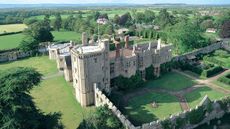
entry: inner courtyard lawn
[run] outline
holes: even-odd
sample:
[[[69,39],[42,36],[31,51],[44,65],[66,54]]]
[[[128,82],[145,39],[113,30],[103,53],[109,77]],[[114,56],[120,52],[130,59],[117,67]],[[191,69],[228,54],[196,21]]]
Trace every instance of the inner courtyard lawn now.
[[[32,89],[31,94],[36,105],[41,111],[48,114],[49,113],[53,113],[57,112],[61,113],[61,121],[65,127],[67,129],[73,129],[77,128],[82,119],[88,116],[90,114],[88,113],[93,113],[94,109],[92,108],[82,108],[78,102],[76,101],[72,84],[66,82],[63,77],[56,77],[54,78],[42,81],[42,82],[39,86]]]
[[[224,94],[214,90],[206,86],[204,87],[200,87],[189,93],[185,95],[187,101],[190,107],[191,108],[195,108],[198,104],[199,106],[199,104],[205,96],[205,95],[209,95],[208,96],[210,99],[211,100],[219,99],[225,96]]]
[[[167,73],[163,75],[159,78],[155,80],[150,81],[149,80],[146,84],[147,87],[152,88],[161,88],[169,90],[176,91],[181,90],[185,88],[190,87],[196,84],[195,80],[191,80],[191,79],[185,76],[175,72],[170,72],[168,73]]]
[[[54,74],[58,72],[56,64],[56,61],[52,60],[50,60],[48,56],[39,56],[37,57],[32,57],[19,60],[11,62],[1,63],[0,64],[0,70],[2,70],[15,67],[32,67],[36,69],[38,71],[45,76],[47,75]]]
[[[129,100],[128,105],[124,108],[125,112],[129,117],[130,120],[134,123],[138,125],[143,124],[141,123],[146,123],[157,120],[158,119],[162,119],[168,117],[169,115],[177,113],[182,111],[178,101],[176,97],[165,93],[160,93],[150,92],[152,93],[147,93],[144,95],[135,97]],[[153,102],[156,102],[158,106],[157,108],[154,108],[152,105]]]

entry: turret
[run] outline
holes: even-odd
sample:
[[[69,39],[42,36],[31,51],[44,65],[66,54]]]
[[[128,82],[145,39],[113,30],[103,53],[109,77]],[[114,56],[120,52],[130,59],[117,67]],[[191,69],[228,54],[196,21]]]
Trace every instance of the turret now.
[[[158,39],[157,50],[160,50],[161,46],[161,39],[160,38]]]

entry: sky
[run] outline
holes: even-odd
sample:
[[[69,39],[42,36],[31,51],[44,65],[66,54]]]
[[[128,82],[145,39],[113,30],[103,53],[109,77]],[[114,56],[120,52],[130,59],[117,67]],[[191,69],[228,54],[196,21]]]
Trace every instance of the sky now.
[[[74,4],[78,4],[95,3],[124,3],[147,4],[164,3],[178,3],[195,4],[230,4],[230,0],[0,0],[0,4],[35,4],[48,3],[61,4],[59,3]]]

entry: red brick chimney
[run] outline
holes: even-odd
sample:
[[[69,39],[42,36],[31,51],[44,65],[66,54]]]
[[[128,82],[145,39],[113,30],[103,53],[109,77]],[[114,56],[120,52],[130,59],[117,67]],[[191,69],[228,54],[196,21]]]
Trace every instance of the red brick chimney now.
[[[125,48],[128,48],[129,46],[129,36],[125,36]]]
[[[116,50],[115,49],[116,53],[116,58],[120,57],[120,49],[121,47],[120,42],[116,41],[118,42],[115,42],[115,46]]]

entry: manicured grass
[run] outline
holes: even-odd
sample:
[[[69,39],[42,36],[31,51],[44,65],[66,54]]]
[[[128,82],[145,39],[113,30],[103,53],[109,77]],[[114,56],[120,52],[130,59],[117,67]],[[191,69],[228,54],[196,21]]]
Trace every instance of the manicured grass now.
[[[10,49],[18,47],[24,36],[23,34],[12,34],[14,35],[10,35],[0,36],[0,50],[6,49]]]
[[[67,129],[73,129],[77,128],[79,124],[82,120],[83,118],[88,116],[89,113],[93,113],[93,108],[82,108],[75,98],[73,89],[72,84],[66,82],[63,77],[58,77],[54,78],[42,81],[41,85],[37,87],[34,88],[31,92],[32,97],[33,97],[37,107],[42,111],[48,114],[48,113],[52,113],[57,112],[61,113],[61,121],[65,127]]]
[[[196,84],[194,80],[191,80],[191,79],[187,77],[182,75],[175,72],[169,72],[171,73],[167,73],[163,75],[159,78],[155,80],[150,81],[146,83],[146,86],[152,88],[163,88],[168,90],[177,91],[185,88],[190,87]]]
[[[71,41],[79,42],[81,39],[81,34],[79,33],[77,33],[73,31],[58,31],[60,32],[56,31],[53,31],[52,33],[54,37],[54,40],[57,41],[68,41],[73,40]]]
[[[211,82],[226,89],[230,90],[230,85],[225,84],[217,80],[215,80]],[[230,74],[230,73],[226,73],[226,74],[222,76],[224,76],[228,74]]]
[[[20,42],[22,41],[25,36],[26,35],[20,34],[14,34],[12,35],[0,36],[0,50],[7,49],[15,48],[19,46]],[[73,40],[71,41],[79,42],[81,39],[81,34],[79,33],[77,33],[73,31],[53,31],[52,33],[54,37],[54,41],[68,41]]]
[[[176,97],[165,93],[157,93],[151,92],[153,93],[146,93],[146,94],[142,96],[138,96],[129,100],[128,105],[129,106],[125,107],[125,112],[129,117],[133,123],[139,125],[143,123],[147,123],[158,119],[162,119],[168,117],[169,117],[170,114],[174,114],[182,111],[178,101]],[[151,104],[154,102],[155,102],[159,105],[158,106],[157,108],[153,108]]]
[[[202,100],[205,96],[205,95],[209,95],[207,96],[212,100],[219,99],[225,96],[224,94],[214,90],[210,88],[205,86],[206,87],[200,87],[189,93],[185,95],[186,99],[189,104],[190,108],[193,108],[197,106]]]
[[[214,56],[214,58],[223,62],[225,63],[223,64],[226,64],[224,67],[230,68],[230,57],[227,58],[227,57]]]
[[[22,31],[26,28],[28,27],[24,24],[9,24],[7,25],[0,25],[0,35],[2,33],[17,32]]]
[[[32,57],[28,58],[15,61],[11,62],[3,63],[0,64],[0,70],[2,70],[15,67],[32,67],[39,71],[41,73],[45,75],[53,74],[57,73],[58,69],[57,71],[56,61],[51,60],[50,61],[48,56],[41,56],[37,57]]]

